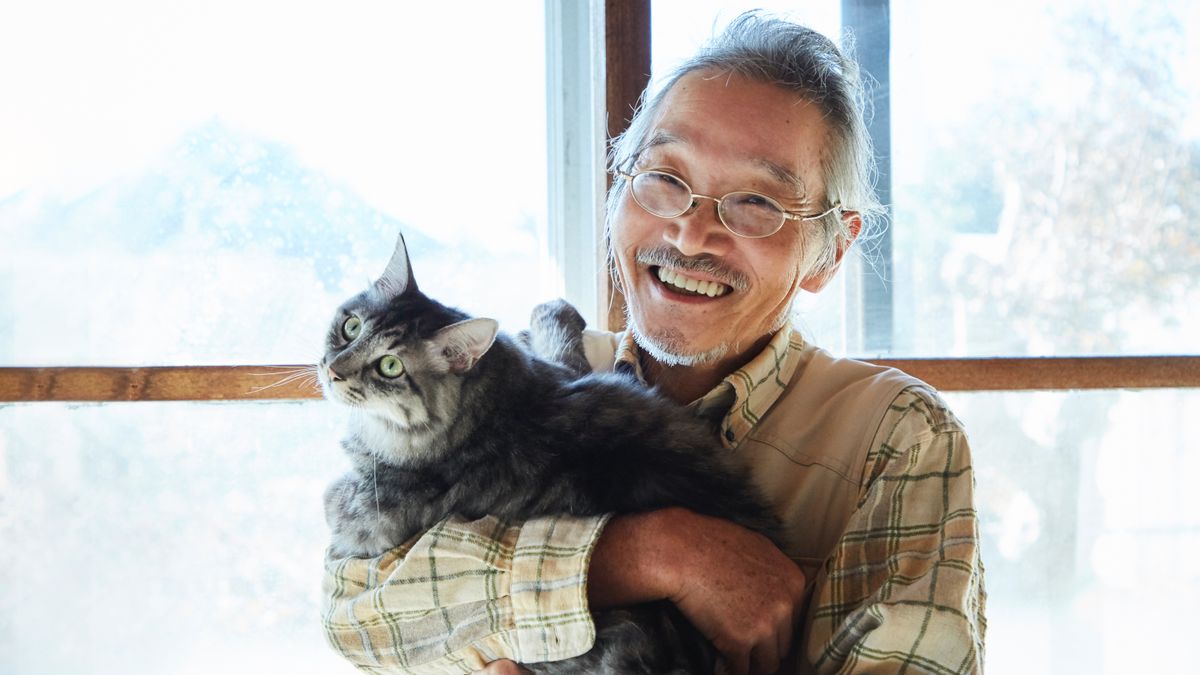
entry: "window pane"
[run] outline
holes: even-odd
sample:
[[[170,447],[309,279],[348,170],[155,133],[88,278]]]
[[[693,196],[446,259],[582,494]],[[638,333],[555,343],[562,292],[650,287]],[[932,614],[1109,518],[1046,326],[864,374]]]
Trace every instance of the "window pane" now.
[[[1195,353],[1200,330],[1200,188],[1200,5],[1184,0],[1130,3],[1110,1],[960,3],[925,0],[892,5],[892,126],[894,164],[896,352],[929,355],[1011,355]]]
[[[341,410],[324,402],[293,404],[113,404],[93,407],[50,404],[0,407],[0,565],[11,582],[0,587],[0,672],[140,673],[241,672],[249,662],[274,672],[349,672],[326,647],[319,625],[319,574],[327,533],[321,509],[322,488],[345,466],[337,441],[343,427]],[[1200,468],[1200,394],[1194,391],[952,394],[946,396],[969,430],[974,453],[989,597],[988,663],[998,673],[1183,672],[1183,654],[1156,646],[1185,643],[1187,624],[1177,619],[1177,608],[1200,602],[1200,568],[1186,563],[1200,556],[1200,498],[1189,482]]]
[[[1184,610],[1200,601],[1200,493],[1193,486],[1200,462],[1200,390],[1172,391],[964,394],[945,396],[967,427],[974,455],[988,595],[987,670],[999,673],[1110,673],[1189,672],[1194,662],[1186,648],[1194,632]]]
[[[519,328],[541,295],[540,240],[545,224],[545,76],[542,3],[329,3],[226,0],[184,4],[121,0],[101,4],[55,1],[7,6],[0,21],[0,238],[0,365],[240,363],[313,360],[334,307],[383,269],[399,230],[406,232],[421,287],[437,298]]]
[[[341,411],[329,403],[230,404],[144,403],[83,406],[48,404],[0,407],[0,566],[6,583],[0,586],[0,671],[17,675],[40,673],[218,673],[222,672],[355,673],[328,648],[320,622],[320,588],[324,550],[329,540],[322,507],[323,488],[347,466],[338,443],[343,428]]]

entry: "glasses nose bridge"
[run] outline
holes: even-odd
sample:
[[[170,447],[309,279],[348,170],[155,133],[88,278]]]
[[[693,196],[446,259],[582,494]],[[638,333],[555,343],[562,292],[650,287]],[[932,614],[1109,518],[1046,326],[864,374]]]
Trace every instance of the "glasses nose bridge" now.
[[[717,206],[718,215],[719,215],[722,198],[718,198],[693,192],[690,197],[690,204],[683,214],[689,214],[695,211],[699,205],[698,199],[706,199],[714,202]]]

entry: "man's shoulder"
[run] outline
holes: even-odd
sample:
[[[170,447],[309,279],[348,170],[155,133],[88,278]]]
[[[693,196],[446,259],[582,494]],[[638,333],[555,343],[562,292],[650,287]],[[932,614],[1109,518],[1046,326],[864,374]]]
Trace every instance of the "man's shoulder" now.
[[[613,370],[616,352],[624,333],[619,333],[589,329],[584,329],[583,334],[583,344],[586,358],[594,372],[608,372]]]
[[[836,357],[821,349],[806,345],[800,364],[787,387],[769,414],[765,415],[756,431],[759,438],[772,438],[777,445],[789,442],[826,456],[828,461],[838,458],[850,476],[860,476],[861,462],[883,442],[892,443],[902,435],[907,443],[923,437],[964,433],[962,424],[936,390],[926,383],[898,369],[853,359]]]
[[[832,468],[848,480],[857,481],[861,476],[862,465],[888,420],[902,413],[901,408],[912,407],[914,416],[929,411],[930,420],[943,418],[949,414],[937,393],[924,382],[897,369],[854,359],[836,357],[822,349],[806,344],[798,357],[799,362],[792,376],[772,407],[761,416],[750,435],[751,439],[764,443],[806,464],[817,464]]]
[[[898,369],[845,357],[837,357],[818,347],[811,345],[806,345],[799,355],[799,363],[785,391],[785,395],[800,396],[816,400],[850,397],[860,399],[862,405],[872,401],[877,405],[886,405],[903,391],[910,388],[917,388],[927,391],[936,397],[936,392],[924,382]]]

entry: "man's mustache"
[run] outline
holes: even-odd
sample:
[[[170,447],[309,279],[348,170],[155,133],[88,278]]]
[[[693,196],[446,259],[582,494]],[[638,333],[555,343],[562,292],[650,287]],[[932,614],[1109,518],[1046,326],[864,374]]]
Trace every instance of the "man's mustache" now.
[[[684,256],[672,247],[664,246],[648,249],[639,249],[635,255],[638,263],[650,266],[667,267],[685,271],[699,272],[714,278],[738,291],[745,291],[749,286],[748,276],[741,272],[727,265],[715,256],[707,254],[696,256]]]

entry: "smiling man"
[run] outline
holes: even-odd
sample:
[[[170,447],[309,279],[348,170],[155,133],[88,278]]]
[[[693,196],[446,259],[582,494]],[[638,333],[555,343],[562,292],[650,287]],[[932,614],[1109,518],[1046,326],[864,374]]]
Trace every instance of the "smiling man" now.
[[[826,203],[821,160],[830,131],[819,107],[799,99],[789,90],[711,67],[680,76],[660,102],[648,138],[632,153],[630,173],[617,169],[627,186],[615,193],[610,244],[618,280],[625,293],[632,334],[654,373],[650,378],[680,401],[694,400],[765,347],[769,339],[787,322],[793,299],[800,288],[816,292],[830,278],[844,248],[861,226],[859,213],[842,212],[848,234],[832,260],[819,261],[824,249],[812,235],[822,214],[836,218],[840,208]],[[706,294],[696,291],[704,283]]]
[[[453,520],[377,561],[329,561],[327,630],[333,646],[359,665],[401,672],[442,672],[487,667],[492,674],[515,671],[514,663],[565,659],[590,649],[595,633],[589,610],[668,598],[713,641],[731,672],[974,672],[982,669],[985,622],[983,586],[969,449],[961,426],[932,388],[902,373],[828,355],[790,327],[791,306],[799,290],[820,291],[834,275],[852,242],[868,233],[881,210],[870,185],[870,146],[864,129],[857,69],[828,39],[799,26],[751,14],[738,18],[724,34],[676,72],[659,94],[644,105],[612,150],[607,239],[614,278],[626,297],[628,332],[585,335],[593,368],[626,371],[704,416],[785,522],[785,549],[729,523],[678,509],[607,519],[550,518],[519,524]]]

